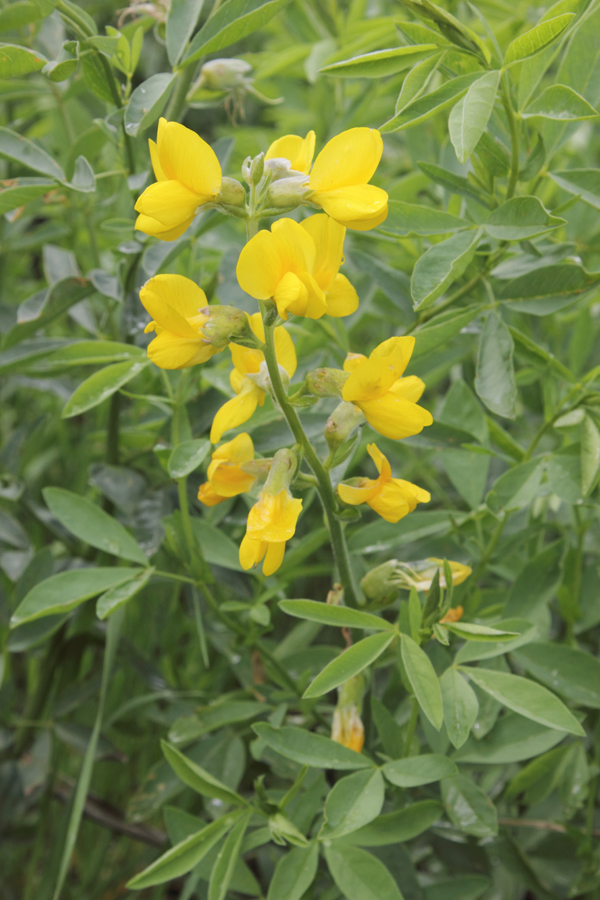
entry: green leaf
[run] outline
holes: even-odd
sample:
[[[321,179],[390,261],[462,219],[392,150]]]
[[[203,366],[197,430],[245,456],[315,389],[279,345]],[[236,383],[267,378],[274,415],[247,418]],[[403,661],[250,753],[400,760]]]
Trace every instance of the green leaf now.
[[[320,69],[320,72],[337,77],[362,77],[379,78],[393,75],[410,67],[415,63],[427,57],[438,50],[438,46],[434,44],[417,44],[376,51],[356,56],[349,59],[333,63]]]
[[[587,496],[590,492],[596,480],[597,475],[600,470],[600,433],[594,421],[587,413],[583,422],[581,436],[581,474],[582,496]]]
[[[446,878],[428,885],[424,889],[425,900],[478,900],[481,896],[491,885],[490,879],[480,875],[455,875],[451,878]]]
[[[476,694],[459,672],[452,665],[442,675],[440,680],[446,729],[451,742],[455,748],[461,747],[466,741],[478,715],[479,705]]]
[[[425,162],[419,161],[418,166],[430,179],[452,193],[455,193],[468,199],[474,200],[485,208],[494,209],[496,204],[491,196],[473,184],[466,178],[440,166]]]
[[[426,90],[434,73],[440,64],[443,58],[443,53],[440,53],[440,48],[436,45],[437,52],[415,65],[406,76],[403,82],[401,90],[396,103],[395,112],[397,114],[403,110],[410,103],[414,100],[418,99]]]
[[[202,57],[216,52],[240,40],[265,25],[286,6],[289,0],[227,0],[206,22],[195,36],[188,49],[187,53],[181,62],[180,67],[186,66]]]
[[[459,667],[475,684],[499,702],[515,712],[549,728],[574,734],[583,737],[585,732],[575,717],[559,699],[544,687],[521,676],[481,668]]]
[[[118,567],[102,568],[91,567],[68,570],[52,576],[34,586],[28,593],[19,605],[11,618],[11,627],[49,615],[66,613],[83,602],[109,589],[125,583],[140,574],[140,569]]]
[[[324,695],[358,674],[381,655],[394,639],[395,633],[385,632],[372,635],[362,640],[345,650],[319,673],[302,695],[305,699]]]
[[[0,78],[6,78],[21,77],[28,74],[42,69],[48,60],[40,54],[34,51],[18,45],[8,44],[0,44]]]
[[[414,267],[411,282],[411,291],[414,309],[424,309],[432,304],[458,278],[462,275],[473,257],[481,233],[478,229],[460,232],[429,248],[417,261]]]
[[[507,619],[496,623],[496,627],[501,628],[506,632],[513,631],[518,635],[513,639],[503,639],[488,642],[470,641],[462,646],[455,658],[455,663],[461,663],[493,658],[510,652],[534,640],[537,635],[537,629],[532,623],[523,619]]]
[[[279,602],[280,608],[289,615],[300,618],[332,626],[362,628],[368,630],[395,630],[395,626],[381,617],[344,606],[335,606],[321,602],[309,600],[284,600]]]
[[[420,97],[410,103],[391,119],[382,125],[379,130],[382,134],[394,132],[415,126],[427,120],[448,107],[465,95],[471,85],[481,77],[480,71],[461,75],[446,82],[428,94]]]
[[[269,885],[267,900],[300,900],[313,882],[317,872],[319,857],[319,845],[315,842],[306,847],[294,847],[281,858],[278,862]]]
[[[479,722],[475,723],[472,735],[469,739],[453,756],[456,762],[489,765],[502,765],[522,761],[537,756],[553,747],[565,738],[565,732],[550,729],[514,713],[509,713],[500,718],[489,734],[477,739],[477,729]],[[482,693],[480,697],[492,700],[486,694]]]
[[[529,31],[512,41],[508,47],[502,64],[506,67],[540,52],[562,34],[575,17],[575,13],[566,13],[540,23]]]
[[[250,810],[243,814],[226,839],[219,853],[211,874],[208,892],[208,900],[224,900],[231,882],[235,866],[238,860],[244,836],[253,812]]]
[[[377,730],[384,752],[393,759],[401,757],[404,747],[403,733],[402,729],[393,716],[379,699],[372,695],[370,701],[372,718]]]
[[[475,32],[444,9],[436,5],[430,0],[402,0],[403,4],[417,16],[434,22],[445,37],[459,48],[478,55],[488,64],[490,61],[490,53],[482,38]]]
[[[381,773],[377,768],[360,771],[337,781],[327,797],[325,805],[325,822],[319,834],[319,839],[325,841],[339,838],[357,830],[377,817],[380,813],[385,797],[385,784]]]
[[[363,769],[372,767],[373,763],[369,758],[323,736],[298,728],[291,727],[275,728],[265,723],[259,723],[251,726],[258,737],[279,754],[302,765],[308,765],[315,768],[343,770]]]
[[[2,215],[48,193],[55,186],[55,182],[44,179],[32,178],[19,178],[4,182],[5,186],[4,188],[0,182],[0,215]]]
[[[173,68],[177,65],[189,41],[198,21],[203,5],[203,0],[172,0],[166,24],[166,45],[169,62]]]
[[[543,347],[538,344],[527,335],[512,326],[508,327],[515,342],[527,351],[532,354],[539,357],[543,362],[551,367],[564,378],[573,383],[576,379],[574,374],[551,353]]]
[[[451,822],[462,831],[480,838],[489,838],[497,834],[498,830],[497,813],[495,806],[483,791],[475,783],[472,779],[460,775],[456,775],[441,782],[442,797],[446,813]]]
[[[151,76],[135,88],[126,107],[124,121],[126,133],[132,137],[136,137],[148,128],[159,118],[165,107],[177,77],[176,73],[158,73]]]
[[[495,210],[483,226],[488,234],[492,237],[503,241],[515,241],[528,240],[550,231],[565,224],[565,220],[550,214],[544,207],[539,198],[532,196],[513,197]]]
[[[494,413],[509,418],[515,418],[517,391],[513,361],[514,342],[507,326],[495,311],[491,311],[487,316],[480,339],[475,382],[476,392],[485,405]]]
[[[424,754],[386,763],[383,767],[383,772],[388,781],[399,787],[410,788],[432,783],[457,774],[458,771],[455,764],[451,760],[444,756],[436,754]]]
[[[217,565],[235,571],[243,571],[239,561],[239,549],[228,535],[198,517],[192,517],[192,527],[194,534],[202,549],[204,557],[210,564]]]
[[[533,616],[541,609],[548,604],[554,595],[562,579],[562,568],[563,544],[560,540],[546,546],[539,554],[529,560],[519,573],[513,584],[504,612],[508,615]]]
[[[518,633],[499,630],[488,626],[469,623],[458,622],[454,623],[444,623],[444,627],[453,633],[466,640],[481,642],[491,642],[510,641],[519,634]]]
[[[154,567],[149,567],[133,579],[125,584],[111,589],[100,596],[96,605],[96,613],[98,618],[102,620],[111,615],[145,587],[154,572]]]
[[[70,418],[80,414],[98,405],[107,399],[147,367],[149,363],[148,359],[134,360],[114,364],[98,371],[88,378],[76,389],[67,402],[62,412],[62,418]]]
[[[580,196],[582,200],[597,209],[600,209],[600,169],[573,169],[547,173],[561,188],[572,194]]]
[[[548,87],[522,111],[521,117],[525,119],[534,117],[538,117],[560,121],[580,121],[597,117],[598,113],[585,98],[566,85],[555,84]]]
[[[416,341],[411,360],[415,360],[431,352],[439,346],[447,343],[472,321],[480,311],[478,304],[460,309],[452,309],[441,313],[430,320],[427,324],[415,329],[414,334]]]
[[[140,890],[178,878],[190,871],[201,861],[240,817],[241,812],[235,811],[219,818],[205,827],[181,841],[171,848],[157,860],[129,881],[126,886],[128,890]]]
[[[467,228],[473,228],[472,222],[435,208],[391,199],[388,204],[388,214],[386,220],[377,229],[383,233],[394,236],[405,237],[416,235],[422,236],[439,235]]]
[[[434,728],[439,731],[443,721],[443,711],[441,690],[438,679],[432,664],[428,657],[418,644],[405,634],[401,634],[401,657],[409,682],[421,709]]]
[[[61,182],[66,182],[66,177],[64,171],[47,152],[33,142],[5,127],[0,127],[0,155],[8,157],[33,170]]]
[[[55,282],[46,292],[42,292],[43,302],[34,310],[29,309],[26,319],[19,320],[4,336],[3,349],[5,350],[34,334],[93,292],[93,286],[91,282],[79,277],[68,277]],[[23,313],[23,303],[19,309],[19,316]]]
[[[53,369],[66,369],[82,365],[91,365],[136,359],[145,359],[145,352],[140,348],[132,345],[109,341],[91,340],[89,341],[76,341],[65,347],[52,351],[48,359],[44,364],[44,368]]]
[[[183,754],[179,750],[163,740],[161,746],[165,758],[179,779],[202,796],[220,800],[225,803],[230,803],[238,806],[246,805],[246,801],[237,793],[229,788],[203,768]]]
[[[172,452],[168,462],[168,471],[170,476],[175,479],[185,477],[198,468],[202,463],[210,451],[211,445],[207,438],[194,440],[183,441]]]
[[[264,704],[253,701],[234,700],[224,702],[218,701],[213,705],[199,708],[194,714],[180,717],[174,722],[169,731],[169,740],[173,745],[189,742],[227,725],[252,719],[268,711],[269,707]]]
[[[75,190],[85,193],[90,193],[96,191],[96,184],[95,175],[91,166],[85,156],[81,155],[76,158],[73,176],[68,186]]]
[[[370,853],[357,847],[347,846],[339,841],[325,848],[325,856],[330,873],[338,889],[347,900],[403,900],[395,881],[383,863]]]
[[[103,64],[101,54],[96,50],[91,47],[82,51],[79,56],[83,76],[86,85],[92,93],[102,101],[109,104],[115,104],[116,98],[110,78],[109,74]]]
[[[0,11],[0,32],[15,30],[38,20],[43,16],[42,12],[36,4],[27,0],[18,0],[4,7]]]
[[[481,77],[471,85],[466,93],[452,109],[449,119],[449,135],[459,161],[464,164],[475,149],[486,127],[493,109],[500,77],[500,71],[490,71]]]
[[[515,653],[515,658],[533,677],[556,690],[576,704],[595,709],[600,709],[600,659],[587,652],[558,643],[532,643]]]
[[[147,557],[132,536],[118,521],[88,499],[64,489],[51,487],[43,490],[45,501],[52,514],[73,534],[86,543],[115,556],[145,565],[147,565]]]
[[[397,811],[380,816],[367,825],[345,837],[344,841],[359,846],[382,846],[406,842],[421,834],[429,828],[440,818],[441,806],[436,800],[423,800]]]

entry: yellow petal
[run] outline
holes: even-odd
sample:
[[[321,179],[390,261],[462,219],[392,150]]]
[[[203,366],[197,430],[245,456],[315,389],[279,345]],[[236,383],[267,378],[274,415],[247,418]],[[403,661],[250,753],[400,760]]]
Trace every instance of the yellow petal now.
[[[149,359],[160,368],[167,369],[180,369],[195,365],[206,361],[219,350],[211,345],[203,343],[197,336],[195,339],[182,337],[167,331],[162,331],[149,345],[147,350]]]
[[[316,256],[312,273],[320,287],[326,291],[337,274],[343,261],[343,246],[346,229],[328,216],[317,214],[304,220],[301,225],[311,237],[315,245],[316,251]]]
[[[267,549],[262,571],[264,576],[269,576],[279,569],[284,557],[286,542],[282,541],[280,542],[268,542]]]
[[[152,166],[157,181],[161,181],[168,180],[160,164],[160,162],[157,145],[153,140],[148,140]]]
[[[409,376],[398,379],[389,390],[397,396],[402,397],[415,403],[419,400],[423,393],[425,388],[424,382],[416,376]]]
[[[398,366],[402,365],[402,372],[407,366],[413,351],[416,339],[412,336],[407,336],[401,337],[395,336],[384,341],[375,348],[370,355],[370,358],[385,357],[393,356],[398,358]]]
[[[367,450],[374,462],[380,475],[380,480],[382,484],[390,480],[391,478],[391,467],[388,460],[374,443],[367,446]]]
[[[296,371],[297,363],[297,359],[294,344],[289,334],[283,326],[279,326],[274,329],[274,340],[277,360],[287,373],[291,379]]]
[[[429,502],[431,498],[430,493],[414,484],[401,479],[392,479],[405,493],[407,497],[411,511],[416,507],[417,503]]]
[[[309,185],[313,191],[327,191],[351,185],[363,185],[370,181],[380,161],[383,149],[383,142],[380,134],[377,130],[364,127],[356,127],[341,133],[329,141],[317,157],[311,173]]]
[[[213,460],[225,460],[239,465],[243,463],[254,459],[254,447],[252,439],[248,433],[241,433],[230,441],[222,445],[213,452],[212,457]]]
[[[172,229],[193,218],[197,208],[204,200],[198,195],[176,180],[156,182],[145,189],[135,204],[136,211],[156,220],[168,229]]]
[[[310,201],[322,207],[325,212],[339,223],[360,230],[365,230],[369,227],[374,227],[387,217],[387,208],[388,196],[386,192],[375,186],[368,184],[359,184],[328,191],[317,191],[309,196]],[[369,223],[365,229],[356,226],[362,222]]]
[[[198,493],[198,500],[208,507],[212,507],[217,505],[227,499],[225,496],[218,495],[213,489],[209,481],[200,485]]]
[[[259,372],[261,364],[264,360],[264,356],[261,351],[231,343],[229,346],[235,368],[238,372],[244,375],[249,374],[255,374]]]
[[[180,319],[188,320],[192,319],[197,320],[201,309],[205,308],[208,304],[204,291],[192,280],[180,275],[172,274],[160,274],[147,281],[140,291],[140,299],[148,312],[156,322],[164,328],[183,335],[198,334],[198,325],[196,320],[193,326],[186,322],[187,328],[180,333],[174,325],[176,319],[171,319],[171,311],[177,313]],[[200,319],[208,320],[206,316],[200,316]]]
[[[274,296],[275,291],[286,271],[279,243],[269,231],[261,230],[243,247],[237,263],[236,273],[239,284],[242,289],[256,299],[266,300]]]
[[[250,379],[246,379],[244,386],[238,395],[224,404],[216,414],[211,427],[210,439],[213,444],[219,442],[224,432],[237,427],[250,419],[259,401],[260,390]]]
[[[272,296],[276,304],[279,315],[285,320],[287,316],[288,307],[295,306],[290,311],[296,315],[305,315],[308,299],[308,290],[300,279],[295,273],[288,271],[283,277],[277,286]]]
[[[169,228],[160,223],[157,219],[152,218],[146,215],[141,214],[136,218],[135,229],[144,233],[168,242],[173,241],[180,237],[187,229],[194,219],[194,214],[175,228]]]
[[[350,505],[358,505],[368,502],[378,493],[380,488],[379,481],[365,478],[358,485],[351,485],[343,483],[338,484],[337,491],[342,501]]]
[[[432,424],[433,420],[431,415],[428,411],[413,403],[389,392],[378,398],[366,400],[362,402],[355,402],[363,412],[370,425],[383,436],[396,440],[417,434],[426,426]]]
[[[272,236],[276,240],[279,250],[284,272],[291,271],[298,275],[304,272],[312,273],[315,264],[316,250],[314,242],[311,236],[300,224],[289,218],[283,218],[273,223],[271,230]]]
[[[261,492],[258,502],[253,506],[248,515],[247,528],[248,533],[254,538],[272,542],[279,542],[289,540],[295,533],[296,523],[302,507],[302,501],[292,497],[287,489],[283,489],[276,495]]]
[[[175,179],[201,197],[198,204],[206,202],[214,197],[220,189],[222,178],[221,168],[215,153],[212,149],[199,135],[177,122],[169,122],[159,127],[157,142],[161,167],[168,179]]]
[[[333,280],[328,289],[326,294],[327,314],[336,317],[340,317],[349,315],[356,311],[359,305],[359,299],[356,290],[347,278],[342,274],[338,273]]]
[[[411,511],[404,492],[395,482],[392,481],[385,484],[379,492],[367,503],[371,508],[387,521],[393,523],[397,522]]]
[[[264,325],[261,313],[257,312],[249,316],[250,327],[255,335],[264,343],[265,338]]]
[[[252,539],[247,533],[241,543],[239,551],[239,561],[243,569],[248,570],[259,563],[267,551],[267,545],[264,541]]]
[[[344,221],[344,225],[349,229],[357,231],[367,231],[376,228],[386,220],[388,213],[388,205],[387,203],[375,214],[371,214],[367,216],[356,219]]]
[[[299,136],[293,135],[287,135],[280,138],[271,144],[265,156],[265,160],[277,158],[283,158],[289,160],[293,169],[306,174],[309,172],[314,153],[315,143],[315,132],[310,130],[304,139]]]
[[[391,386],[398,378],[394,357],[382,357],[380,358],[371,358],[357,365],[350,374],[343,388],[342,396],[344,400],[355,403],[360,406],[363,401],[370,400],[385,395]]]
[[[344,371],[351,373],[362,363],[366,361],[367,357],[362,354],[355,353],[349,352],[344,362],[343,367]]]
[[[211,486],[216,493],[224,497],[232,497],[250,490],[255,482],[255,477],[245,472],[237,465],[223,462],[216,469],[210,479]]]

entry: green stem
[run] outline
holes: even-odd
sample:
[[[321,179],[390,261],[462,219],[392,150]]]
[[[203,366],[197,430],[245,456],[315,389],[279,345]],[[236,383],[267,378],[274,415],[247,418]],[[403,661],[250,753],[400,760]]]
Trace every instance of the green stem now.
[[[337,505],[333,488],[328,474],[312,446],[304,431],[296,410],[290,403],[282,381],[276,354],[274,339],[274,324],[268,322],[265,305],[261,300],[261,310],[265,327],[265,357],[275,397],[297,442],[302,448],[305,457],[317,481],[317,489],[324,509],[335,559],[348,603],[355,606],[361,604],[362,598],[354,578],[342,524],[336,515],[335,510]]]
[[[506,199],[510,199],[514,196],[519,174],[519,152],[520,134],[518,122],[511,104],[510,93],[510,87],[506,73],[503,77],[502,85],[503,103],[507,116],[511,137],[511,147],[512,153],[511,168],[507,190]]]
[[[178,72],[176,85],[166,110],[165,117],[168,121],[180,121],[186,111],[187,105],[186,99],[196,68],[195,64],[190,64]]]
[[[106,459],[108,464],[117,466],[119,463],[119,441],[121,398],[121,394],[117,391],[112,396],[109,409],[109,415],[107,433],[107,440]]]
[[[408,723],[404,747],[402,756],[405,757],[409,756],[412,742],[414,737],[419,711],[419,705],[417,700],[413,697],[412,704],[412,708],[410,718]]]

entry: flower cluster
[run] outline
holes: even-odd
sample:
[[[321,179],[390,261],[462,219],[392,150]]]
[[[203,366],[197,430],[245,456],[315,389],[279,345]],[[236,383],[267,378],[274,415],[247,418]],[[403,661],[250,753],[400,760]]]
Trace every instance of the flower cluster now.
[[[342,369],[321,369],[308,373],[298,391],[289,388],[297,367],[296,349],[285,324],[291,316],[311,319],[352,315],[360,305],[356,289],[340,270],[344,260],[344,245],[347,229],[361,231],[377,227],[387,216],[387,193],[371,183],[382,154],[382,139],[376,130],[355,127],[331,139],[313,161],[316,135],[279,137],[264,154],[246,160],[241,171],[247,186],[223,175],[216,154],[198,135],[178,123],[160,119],[156,143],[149,141],[156,182],[147,187],[136,203],[138,230],[164,241],[176,240],[190,227],[198,213],[210,208],[246,220],[248,240],[240,254],[236,271],[239,286],[259,303],[260,310],[251,315],[231,307],[209,304],[201,288],[182,275],[156,275],[141,289],[140,298],[151,318],[146,330],[157,334],[148,347],[149,358],[160,368],[177,369],[193,366],[228,348],[231,355],[231,396],[215,414],[209,438],[216,447],[197,497],[209,508],[245,492],[255,496],[240,549],[240,564],[247,570],[263,561],[263,574],[268,577],[282,565],[286,543],[294,534],[303,503],[291,493],[308,483],[330,484],[328,520],[352,516],[349,507],[365,505],[393,524],[431,498],[428,491],[392,475],[391,464],[374,442],[366,447],[378,471],[378,478],[352,478],[332,486],[329,471],[336,463],[336,453],[365,422],[386,439],[398,440],[416,434],[433,421],[429,412],[417,404],[425,388],[420,378],[404,375],[415,343],[413,337],[393,336],[375,348],[369,357],[350,352]],[[278,450],[271,459],[258,459],[249,433],[235,433],[264,403],[268,395],[287,420],[296,440],[294,447]],[[318,402],[320,396],[338,399],[325,429],[330,458],[320,462],[304,433],[296,409]],[[302,205],[317,212],[299,221],[288,214]],[[277,216],[270,228],[258,230],[259,220]],[[301,469],[306,460],[317,482]],[[339,722],[346,721],[349,712],[344,709]],[[220,445],[224,435],[234,436]]]

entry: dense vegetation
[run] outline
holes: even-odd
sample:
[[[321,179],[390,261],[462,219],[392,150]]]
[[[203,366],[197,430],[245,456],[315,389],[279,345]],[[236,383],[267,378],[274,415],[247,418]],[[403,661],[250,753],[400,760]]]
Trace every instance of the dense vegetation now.
[[[124,10],[113,0],[9,0],[0,4],[0,430],[0,895],[3,900],[90,900],[119,897],[298,900],[550,900],[600,897],[598,782],[600,771],[600,474],[600,140],[600,3],[562,0],[551,6],[493,0],[232,0],[135,0]],[[276,276],[266,242],[286,232],[293,261]],[[314,215],[344,241],[343,280],[333,282],[340,260],[310,220]],[[385,426],[375,408],[392,398],[391,386],[405,392],[402,416]],[[243,420],[214,418],[225,402],[239,412],[239,396],[265,402]],[[310,175],[310,131],[330,169]],[[163,298],[189,293],[194,325]],[[176,122],[202,137],[192,154],[173,162],[187,135]],[[285,135],[309,136],[266,154],[289,163],[266,163],[262,154]],[[331,264],[327,277],[306,263],[313,249]],[[331,139],[348,134],[334,166]],[[244,484],[223,496],[224,473]]]

